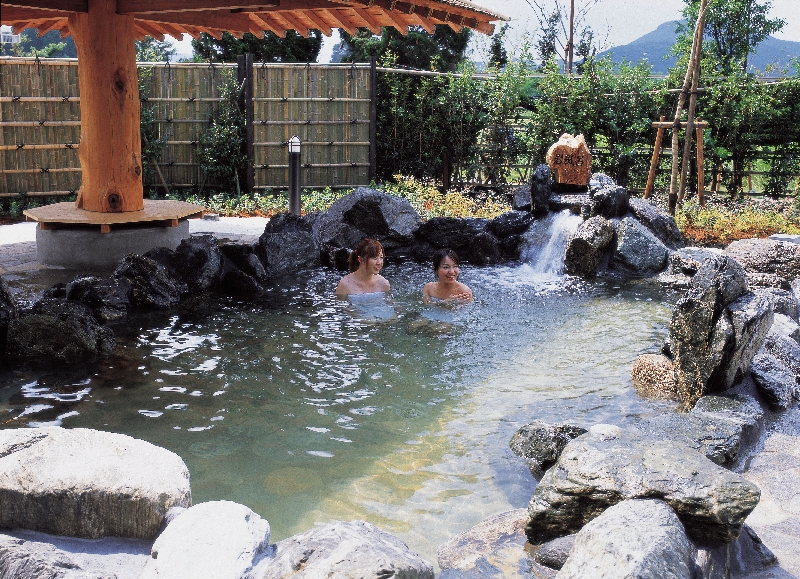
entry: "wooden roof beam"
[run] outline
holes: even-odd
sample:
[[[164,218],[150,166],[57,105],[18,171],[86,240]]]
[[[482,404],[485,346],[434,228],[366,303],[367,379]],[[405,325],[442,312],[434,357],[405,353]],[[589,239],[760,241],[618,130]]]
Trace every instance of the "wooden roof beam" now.
[[[308,38],[310,32],[309,28],[303,23],[293,14],[289,12],[275,11],[270,14],[284,20],[288,24],[287,28],[295,30],[300,36]]]
[[[414,14],[410,15],[428,34],[433,34],[435,31],[436,24],[431,20],[427,17],[419,13],[415,12]]]
[[[270,18],[264,14],[260,13],[249,13],[248,16],[254,23],[258,27],[262,29],[262,31],[270,31],[280,37],[285,37],[286,30],[279,26],[276,26]]]
[[[36,9],[53,10],[65,12],[88,12],[88,0],[7,0],[1,3],[4,14],[7,6],[8,7]],[[6,19],[5,13],[2,20]]]
[[[366,9],[359,7],[353,6],[352,9],[356,16],[364,22],[366,27],[375,35],[380,35],[381,31],[381,25],[368,13]]]
[[[49,32],[54,30],[58,30],[62,27],[64,18],[57,18],[45,22],[41,24],[37,27],[37,36],[39,37],[43,36]]]
[[[324,36],[330,37],[332,34],[332,27],[323,19],[321,15],[316,14],[316,12],[312,10],[306,10],[304,15],[314,26],[316,28],[321,31]]]
[[[61,12],[48,10],[36,10],[25,8],[13,7],[2,3],[2,10],[0,13],[0,21],[7,23],[27,21],[38,21],[57,18],[66,18],[69,14]]]
[[[336,27],[344,29],[350,36],[355,36],[357,32],[357,26],[355,26],[348,20],[340,16],[340,9],[334,10],[324,10],[325,14],[327,14],[328,18],[336,23]]]
[[[233,10],[274,8],[280,6],[280,0],[172,0],[168,2],[161,0],[117,0],[117,14],[141,14],[165,12],[175,12],[221,10],[229,11]]]
[[[201,29],[208,27],[212,27],[213,29],[239,32],[248,31],[250,20],[248,14],[235,14],[219,12],[176,12],[166,12],[149,14],[145,17],[137,17],[137,20],[145,21],[160,22],[176,25],[185,25],[194,26]]]
[[[284,22],[280,21],[273,16],[272,13],[263,12],[258,14],[258,16],[269,28],[273,32],[278,36],[282,38],[286,38],[287,29]]]
[[[135,20],[135,24],[137,28],[143,31],[148,35],[159,41],[163,41],[164,37],[164,32],[160,30],[156,23],[148,22],[139,20]]]

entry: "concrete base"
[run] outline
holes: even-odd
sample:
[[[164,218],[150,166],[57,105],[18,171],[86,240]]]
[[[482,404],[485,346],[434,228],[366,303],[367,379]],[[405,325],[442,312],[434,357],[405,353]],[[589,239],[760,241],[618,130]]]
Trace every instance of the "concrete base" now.
[[[178,227],[150,226],[139,225],[128,228],[114,228],[108,233],[102,233],[96,228],[70,228],[42,230],[39,226],[36,231],[37,253],[38,260],[41,264],[74,268],[114,268],[124,256],[130,253],[141,254],[156,247],[167,247],[174,250],[182,240],[189,237],[190,233],[188,219],[178,220]]]

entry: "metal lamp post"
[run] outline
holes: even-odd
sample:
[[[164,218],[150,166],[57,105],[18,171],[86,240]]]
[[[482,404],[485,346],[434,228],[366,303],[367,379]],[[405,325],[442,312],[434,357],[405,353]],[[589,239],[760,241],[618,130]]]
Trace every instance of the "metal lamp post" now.
[[[296,215],[301,215],[300,175],[300,171],[301,165],[300,161],[301,141],[299,137],[295,135],[289,139],[288,143],[289,151],[289,213]]]

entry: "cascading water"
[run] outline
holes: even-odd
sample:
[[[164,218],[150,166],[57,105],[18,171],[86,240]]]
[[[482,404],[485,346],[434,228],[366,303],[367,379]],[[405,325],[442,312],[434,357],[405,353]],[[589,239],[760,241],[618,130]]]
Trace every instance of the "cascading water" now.
[[[569,238],[576,230],[582,221],[581,217],[565,209],[561,212],[548,214],[546,218],[536,221],[526,233],[521,252],[521,260],[524,264],[523,267],[528,268],[531,276],[541,279],[552,279],[564,274],[564,258]]]

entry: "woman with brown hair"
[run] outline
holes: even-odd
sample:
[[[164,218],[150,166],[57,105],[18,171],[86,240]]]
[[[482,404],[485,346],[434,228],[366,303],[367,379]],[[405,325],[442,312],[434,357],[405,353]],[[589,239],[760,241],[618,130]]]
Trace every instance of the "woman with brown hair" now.
[[[349,256],[349,273],[341,279],[336,289],[336,295],[343,296],[382,292],[387,294],[390,289],[390,283],[380,274],[384,261],[384,250],[382,244],[376,240],[367,238],[361,241],[357,247]]]

